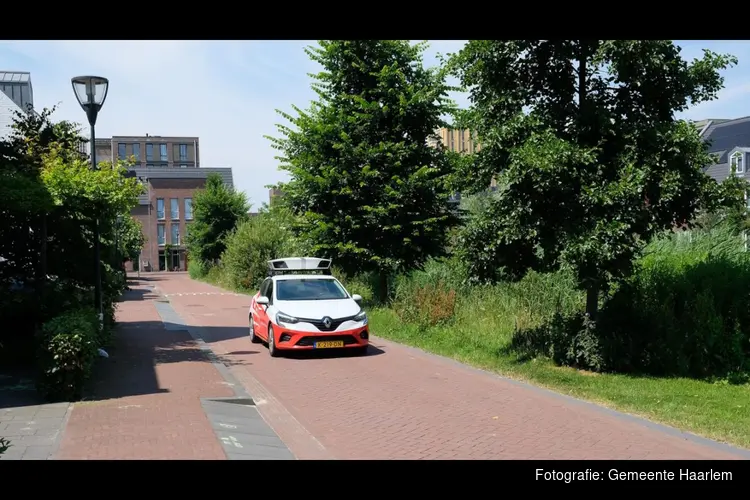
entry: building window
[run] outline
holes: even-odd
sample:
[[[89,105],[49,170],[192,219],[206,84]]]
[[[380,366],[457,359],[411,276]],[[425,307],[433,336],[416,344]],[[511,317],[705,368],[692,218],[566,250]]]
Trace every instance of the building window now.
[[[167,145],[165,144],[160,144],[160,160],[163,161],[167,161],[168,158],[167,153]]]
[[[154,165],[152,164],[147,164],[147,168],[154,168]]]
[[[140,148],[140,144],[138,143],[134,143],[133,145],[132,143],[133,156],[135,157],[136,161],[140,161],[141,159]]]
[[[162,220],[166,219],[165,218],[165,212],[164,199],[162,198],[158,198],[157,201],[157,219]]]
[[[743,155],[744,153],[738,151],[734,153],[731,157],[730,162],[730,171],[739,174],[744,174],[744,170]]]
[[[174,220],[179,220],[179,200],[176,198],[171,198],[170,201],[170,211],[171,219]]]
[[[179,245],[180,243],[179,224],[171,224],[170,227],[170,243],[173,245]]]
[[[166,242],[165,239],[165,225],[163,224],[157,224],[157,235],[158,245],[160,246],[164,246]]]
[[[118,143],[118,159],[123,160],[127,159],[126,158],[126,144],[124,143]]]
[[[187,144],[180,144],[179,147],[179,159],[183,161],[185,161],[188,159],[187,154]]]
[[[459,134],[459,148],[460,152],[464,152],[465,150],[465,131],[460,129]]]
[[[450,128],[448,132],[449,138],[449,147],[450,151],[455,151],[455,142],[454,131]]]
[[[154,157],[153,144],[147,142],[146,147],[146,160],[149,161],[153,161]]]
[[[187,241],[189,233],[190,224],[185,224],[185,228],[184,226],[185,232],[185,236],[186,240],[184,241]]]
[[[168,164],[163,163],[158,165],[160,166],[158,167],[163,168],[167,168],[168,166]]]
[[[180,164],[180,168],[187,168],[187,165],[185,164]]]
[[[184,203],[185,219],[188,220],[192,220],[193,218],[192,199],[190,198],[186,198],[184,199]]]

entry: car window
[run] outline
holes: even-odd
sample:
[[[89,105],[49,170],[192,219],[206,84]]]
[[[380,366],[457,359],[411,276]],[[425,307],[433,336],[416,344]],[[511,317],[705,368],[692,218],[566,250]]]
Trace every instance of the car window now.
[[[274,284],[273,280],[269,280],[269,285],[268,287],[267,296],[269,300],[269,304],[273,304],[273,294]]]
[[[344,288],[334,279],[287,279],[277,281],[276,286],[276,299],[281,300],[291,301],[298,300],[324,300],[347,299],[348,295]]]
[[[261,284],[260,291],[260,296],[264,296],[268,297],[267,293],[268,291],[268,286],[271,281],[272,280],[267,279]],[[269,299],[270,301],[270,296]]]

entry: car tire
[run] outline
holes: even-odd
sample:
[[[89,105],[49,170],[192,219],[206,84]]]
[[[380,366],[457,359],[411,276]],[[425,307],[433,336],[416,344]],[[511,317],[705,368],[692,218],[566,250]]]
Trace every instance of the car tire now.
[[[274,336],[273,327],[269,322],[268,329],[268,350],[271,357],[279,357],[281,352],[276,348],[275,343]]]
[[[253,324],[252,317],[250,317],[249,322],[249,333],[251,340],[252,343],[257,344],[261,343],[262,341],[256,334],[254,330],[254,326]]]

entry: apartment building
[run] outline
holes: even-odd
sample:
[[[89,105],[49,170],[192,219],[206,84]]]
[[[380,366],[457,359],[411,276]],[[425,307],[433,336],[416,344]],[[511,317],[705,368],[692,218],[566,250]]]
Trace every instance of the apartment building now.
[[[187,270],[188,262],[185,243],[194,219],[193,200],[196,191],[204,188],[206,177],[212,173],[218,173],[229,187],[233,185],[232,168],[185,168],[184,169],[140,168],[135,169],[135,174],[147,188],[145,193],[139,198],[139,205],[130,213],[141,223],[146,241],[139,260],[125,265],[128,270],[156,271],[163,270]]]
[[[436,137],[429,139],[427,143],[435,147],[439,144],[441,144],[450,151],[469,154],[473,154],[481,150],[481,145],[477,140],[474,134],[468,129],[441,128],[436,131]],[[450,202],[458,204],[461,200],[461,193],[456,193],[450,197]],[[497,181],[493,178],[489,186],[490,191],[497,191]]]
[[[274,203],[274,200],[283,197],[284,194],[282,190],[274,187],[274,188],[269,189],[269,206]]]
[[[436,145],[441,142],[448,150],[455,152],[460,152],[472,154],[479,151],[482,148],[470,130],[466,129],[441,128],[436,131],[437,139],[434,138],[430,140],[431,145]]]
[[[95,153],[98,161],[113,161],[134,157],[136,163],[130,170],[146,187],[145,193],[139,197],[139,203],[130,214],[140,222],[146,240],[139,259],[125,264],[128,271],[187,271],[188,261],[185,244],[194,217],[192,205],[195,192],[203,188],[208,174],[218,173],[229,187],[233,185],[232,168],[200,168],[199,138],[195,137],[147,136],[116,136],[96,140]]]
[[[195,137],[176,137],[154,136],[147,134],[143,136],[114,136],[110,138],[96,140],[96,152],[98,161],[113,161],[134,158],[137,168],[200,168],[200,159],[199,139]]]
[[[29,72],[7,71],[0,70],[0,139],[8,137],[11,131],[11,127],[16,117],[16,113],[21,112],[28,112],[33,109],[33,89]]]

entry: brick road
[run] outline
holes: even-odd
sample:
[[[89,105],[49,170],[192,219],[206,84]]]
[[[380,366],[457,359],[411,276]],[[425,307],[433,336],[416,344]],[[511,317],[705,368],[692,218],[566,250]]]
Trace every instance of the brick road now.
[[[257,407],[298,458],[379,459],[704,459],[749,458],[750,454],[712,443],[698,442],[635,419],[488,374],[439,357],[376,338],[372,340],[377,349],[367,357],[337,357],[271,358],[263,345],[252,344],[247,335],[247,314],[250,297],[232,294],[206,284],[190,280],[185,274],[164,273],[157,286],[188,324],[202,326],[204,340],[218,353],[234,361],[231,369],[252,396],[264,398]],[[199,378],[191,374],[189,379],[198,383]],[[275,404],[264,406],[268,399]]]
[[[227,459],[201,406],[200,397],[228,397],[234,394],[203,352],[199,350],[188,333],[183,331],[166,331],[154,306],[155,296],[142,286],[138,286],[126,295],[127,300],[120,304],[117,316],[121,326],[110,358],[99,361],[91,400],[74,404],[56,459]]]

